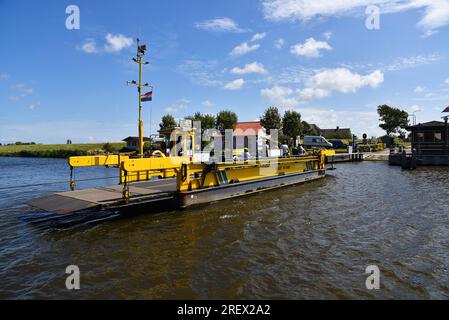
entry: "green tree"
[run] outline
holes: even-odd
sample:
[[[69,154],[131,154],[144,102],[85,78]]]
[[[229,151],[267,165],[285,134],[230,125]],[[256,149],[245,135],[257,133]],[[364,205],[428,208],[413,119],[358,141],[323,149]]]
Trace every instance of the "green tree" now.
[[[194,116],[190,115],[184,117],[185,120],[189,120],[194,121],[194,119],[195,121]]]
[[[102,148],[103,150],[104,151],[108,153],[111,153],[115,151],[114,147],[113,146],[113,145],[108,142],[104,144]]]
[[[350,131],[346,130],[338,130],[328,136],[327,138],[330,139],[352,139],[352,134]]]
[[[211,129],[215,128],[216,120],[215,116],[211,114],[204,114],[202,120],[202,128],[205,129]]]
[[[398,108],[394,108],[387,105],[380,105],[377,109],[380,118],[379,120],[383,122],[378,126],[386,131],[387,135],[398,133],[400,133],[400,129],[403,129],[409,125],[408,117],[408,113]]]
[[[282,120],[283,128],[282,130],[284,135],[288,136],[290,139],[294,139],[302,133],[302,126],[301,117],[300,113],[299,113],[295,111],[286,111]]]
[[[261,116],[260,121],[261,125],[266,129],[267,129],[268,134],[270,129],[280,129],[282,125],[282,120],[278,108],[274,107],[269,107],[269,108],[265,110],[263,115]]]
[[[160,125],[159,123],[160,129],[161,130],[172,129],[176,127],[177,125],[177,124],[173,116],[168,114],[163,116]]]
[[[143,148],[144,152],[149,152],[153,151],[152,144],[152,142],[150,141],[146,141],[144,144]]]
[[[220,130],[230,129],[234,129],[235,125],[237,124],[238,120],[237,114],[231,111],[230,111],[224,110],[226,111],[220,111],[217,116],[216,119],[216,128]]]
[[[315,134],[312,128],[308,122],[304,121],[303,120],[301,124],[302,130],[301,135],[305,136],[308,135],[312,136],[315,135]]]
[[[210,114],[201,114],[200,112],[196,112],[193,116],[189,116],[185,117],[185,119],[195,121],[199,121],[201,122],[201,126],[203,130],[206,129],[210,129],[215,128],[215,126],[216,120],[214,116]]]

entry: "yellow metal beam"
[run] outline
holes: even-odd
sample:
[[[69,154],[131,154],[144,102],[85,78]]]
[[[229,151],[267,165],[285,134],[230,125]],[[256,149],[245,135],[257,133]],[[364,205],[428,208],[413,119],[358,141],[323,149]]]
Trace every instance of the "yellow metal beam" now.
[[[184,157],[154,157],[152,158],[147,158],[127,159],[126,161],[122,161],[121,168],[125,171],[130,173],[140,171],[150,171],[171,169],[175,169],[180,168],[181,164],[188,161],[188,158]]]
[[[324,163],[322,157],[317,156],[315,157],[299,157],[253,160],[242,163],[220,163],[216,165],[212,171],[206,171],[206,164],[185,164],[178,172],[177,178],[178,184],[178,191],[185,191],[217,186],[223,184],[227,184],[232,182],[254,180],[275,176],[304,172],[312,170],[324,169]],[[192,175],[199,176],[193,178]]]
[[[128,159],[122,162],[120,168],[120,183],[126,183],[150,180],[154,177],[167,178],[171,178],[176,176],[178,171],[181,167],[182,163],[187,163],[190,159],[187,157],[154,157],[150,158],[140,158]]]
[[[110,166],[115,165],[119,167],[121,162],[129,159],[129,155],[97,155],[95,156],[81,156],[69,157],[68,162],[69,166],[74,167],[100,166]]]

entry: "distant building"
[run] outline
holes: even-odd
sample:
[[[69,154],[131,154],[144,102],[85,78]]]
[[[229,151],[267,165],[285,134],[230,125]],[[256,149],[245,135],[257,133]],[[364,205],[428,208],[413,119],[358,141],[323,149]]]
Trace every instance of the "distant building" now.
[[[313,135],[320,136],[321,134],[321,129],[315,124],[309,124],[309,125],[311,129],[311,135]]]
[[[126,142],[126,149],[131,150],[136,150],[138,149],[139,141],[139,137],[136,137],[130,136],[122,140],[122,141]],[[147,137],[143,137],[143,141],[146,142],[151,141],[151,139]]]
[[[318,126],[314,124],[310,124],[311,130],[313,134],[318,136],[322,136],[327,139],[352,139],[352,133],[350,128],[341,128],[337,126],[336,128],[330,129],[322,129],[318,127]]]
[[[385,146],[387,148],[389,148],[394,147],[395,143],[394,142],[394,137],[387,135],[386,135],[379,137],[379,138]]]
[[[233,132],[232,143],[232,147],[235,155],[239,155],[243,154],[244,148],[248,148],[250,153],[252,157],[258,157],[258,155],[262,153],[265,147],[265,142],[267,138],[266,130],[260,123],[260,121],[253,121],[249,122],[238,122],[235,126]],[[214,134],[214,146],[215,150],[225,150],[225,133],[223,130],[220,134]],[[218,144],[221,143],[221,146]]]
[[[260,121],[257,121],[253,122],[240,122],[236,124],[234,131],[234,137],[243,137],[244,143],[244,147],[248,148],[249,141],[252,137],[256,138],[256,140],[260,137],[265,137],[266,135],[266,131],[264,127],[260,124]],[[234,138],[234,142],[235,140],[237,138]]]
[[[336,128],[332,129],[321,129],[321,134],[324,138],[329,139],[350,139],[352,138],[352,134],[351,129],[347,128],[341,128],[337,126]]]
[[[417,159],[417,163],[420,165],[449,165],[449,132],[447,118],[445,122],[437,121],[433,121],[407,127],[406,130],[411,131],[412,143],[412,149],[416,149]]]

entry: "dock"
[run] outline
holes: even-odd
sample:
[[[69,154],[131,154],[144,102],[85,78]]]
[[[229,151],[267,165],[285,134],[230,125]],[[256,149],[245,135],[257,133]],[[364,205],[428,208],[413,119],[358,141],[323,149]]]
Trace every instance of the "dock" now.
[[[327,164],[337,163],[346,162],[360,162],[364,160],[364,154],[362,153],[340,153],[342,154],[337,154],[330,156],[326,157],[326,160],[325,160]]]
[[[333,156],[329,157],[326,159],[326,163],[330,164],[335,163],[350,162],[373,161],[389,161],[389,154],[381,153],[353,153],[351,154],[347,153],[344,153],[340,154],[336,154]]]
[[[34,207],[50,212],[62,215],[85,211],[97,211],[111,209],[125,205],[123,198],[123,186],[118,184],[112,186],[93,188],[71,191],[56,193],[40,198],[29,201],[28,204]],[[130,195],[128,205],[137,204],[140,202],[148,203],[153,202],[173,201],[174,195],[176,191],[176,179],[164,179],[162,180],[150,181],[133,183],[129,187],[129,191]]]
[[[418,162],[416,150],[411,151],[413,152],[407,152],[405,149],[401,152],[394,152],[389,155],[389,164],[395,166],[401,166],[403,170],[404,169],[408,169],[413,170],[417,168],[417,164]]]

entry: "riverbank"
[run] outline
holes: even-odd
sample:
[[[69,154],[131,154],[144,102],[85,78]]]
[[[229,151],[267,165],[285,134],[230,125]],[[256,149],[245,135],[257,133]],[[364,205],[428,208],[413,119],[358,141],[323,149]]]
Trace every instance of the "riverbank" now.
[[[25,145],[16,145],[0,146],[0,157],[30,157],[53,158],[66,158],[72,156],[79,156],[96,154],[107,151],[118,151],[127,145],[121,142],[119,143],[109,143],[109,150],[105,150],[105,143],[85,144],[47,144]]]

